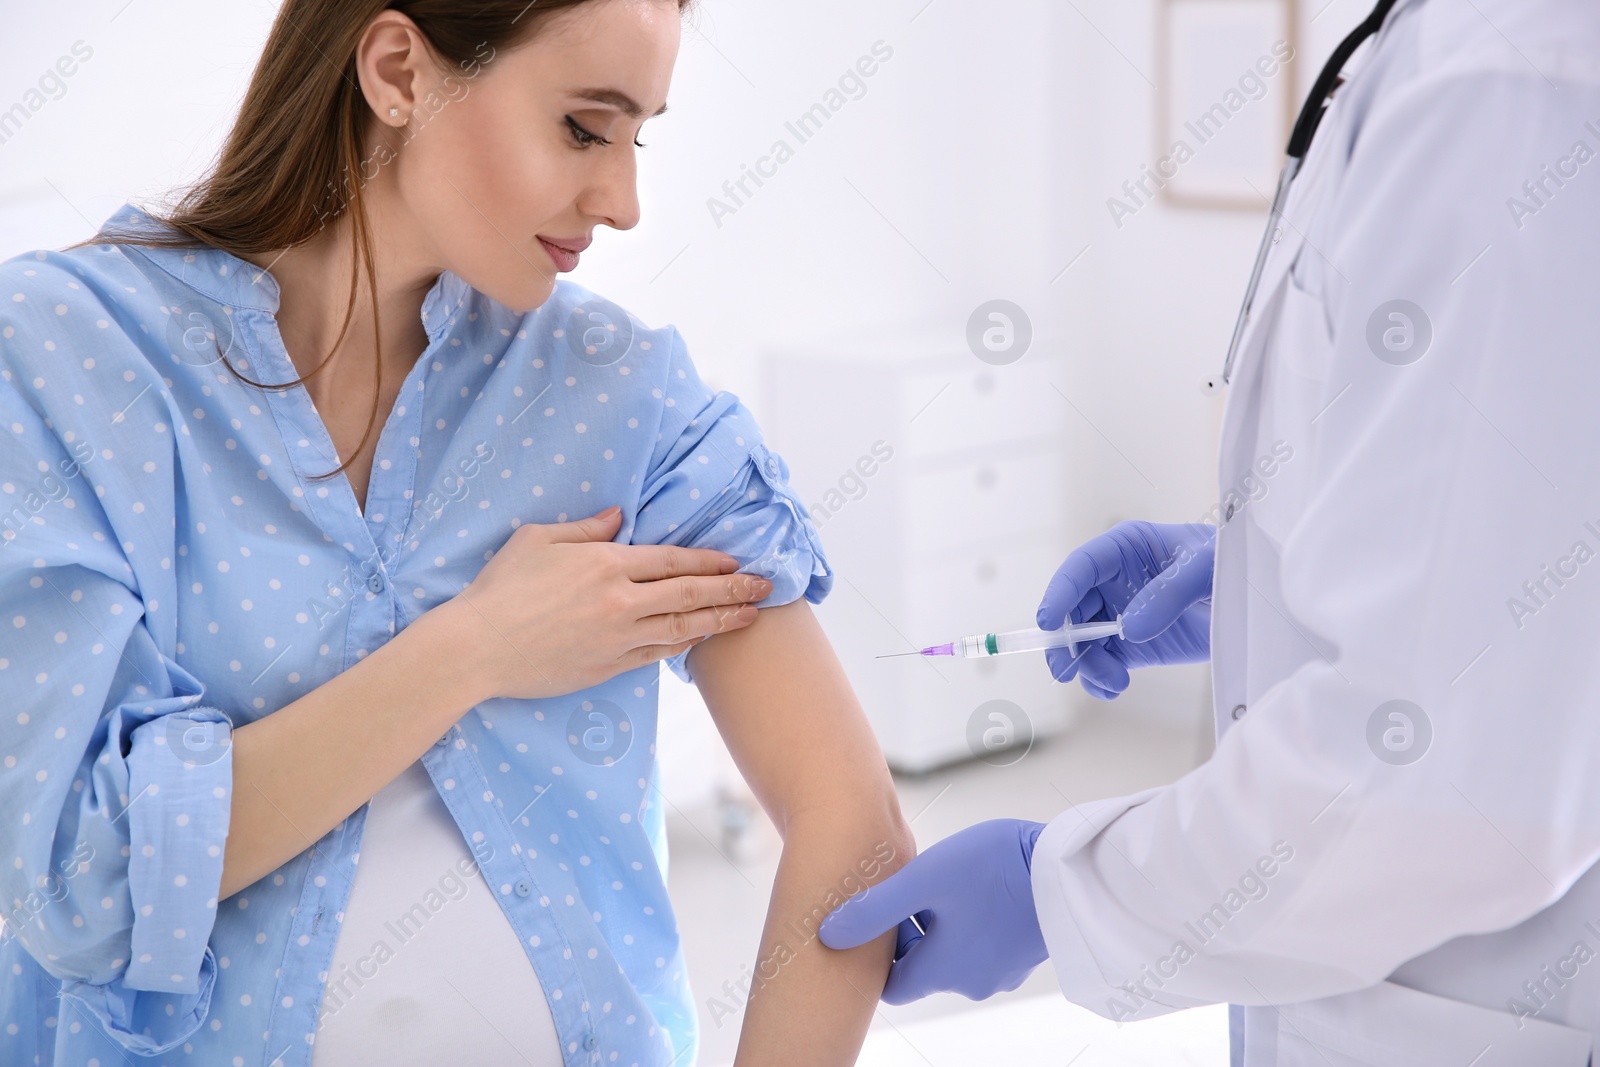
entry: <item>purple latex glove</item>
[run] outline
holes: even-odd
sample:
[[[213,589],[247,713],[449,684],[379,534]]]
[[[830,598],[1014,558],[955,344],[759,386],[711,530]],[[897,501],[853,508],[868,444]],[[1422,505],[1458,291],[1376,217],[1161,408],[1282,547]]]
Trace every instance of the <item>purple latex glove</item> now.
[[[1077,676],[1086,692],[1109,701],[1127,689],[1131,667],[1202,662],[1209,659],[1210,605],[1214,567],[1216,528],[1210,524],[1158,524],[1141,521],[1124,521],[1070,553],[1050,582],[1036,615],[1041,629],[1059,629],[1069,616],[1073,622],[1112,620],[1123,614],[1123,638],[1105,638],[1080,647],[1076,658],[1065,647],[1046,651],[1046,662],[1056,680],[1066,682]]]
[[[819,937],[828,948],[854,948],[898,927],[896,954],[881,999],[888,1004],[905,1004],[939,991],[953,991],[976,1001],[1017,988],[1048,955],[1036,915],[1031,884],[1031,860],[1034,844],[1045,823],[1000,819],[974,824],[933,845],[892,876],[846,901],[821,923]],[[914,914],[927,933],[921,935],[908,917]]]

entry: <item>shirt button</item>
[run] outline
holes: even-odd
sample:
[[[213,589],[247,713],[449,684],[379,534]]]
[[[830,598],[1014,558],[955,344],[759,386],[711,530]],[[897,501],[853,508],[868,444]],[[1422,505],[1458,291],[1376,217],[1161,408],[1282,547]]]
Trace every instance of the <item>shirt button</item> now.
[[[594,1050],[598,1044],[598,1039],[595,1034],[591,1033],[585,1036],[583,1043],[583,1047],[587,1050]]]
[[[368,587],[373,593],[380,592],[384,587],[384,580],[381,572],[374,571],[369,577],[368,582]]]
[[[765,461],[765,468],[766,472],[771,478],[779,478],[779,467],[776,459],[772,457],[768,457]]]
[[[526,897],[530,895],[531,891],[531,885],[525,880],[520,880],[515,883],[514,888],[515,893],[520,897]]]
[[[448,743],[449,739],[449,735],[447,734],[440,737],[434,744],[438,747],[445,747]]]
[[[1246,704],[1235,705],[1231,712],[1231,718],[1236,721],[1243,717],[1247,710]]]
[[[1226,508],[1225,517],[1225,521],[1231,520],[1235,512],[1235,503],[1230,502]]]

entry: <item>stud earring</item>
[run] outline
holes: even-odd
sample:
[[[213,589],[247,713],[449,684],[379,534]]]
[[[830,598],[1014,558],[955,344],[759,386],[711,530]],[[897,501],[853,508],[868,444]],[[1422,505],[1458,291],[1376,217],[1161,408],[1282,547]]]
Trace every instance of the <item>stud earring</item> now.
[[[397,117],[399,113],[398,108],[391,107],[390,112],[390,117]]]

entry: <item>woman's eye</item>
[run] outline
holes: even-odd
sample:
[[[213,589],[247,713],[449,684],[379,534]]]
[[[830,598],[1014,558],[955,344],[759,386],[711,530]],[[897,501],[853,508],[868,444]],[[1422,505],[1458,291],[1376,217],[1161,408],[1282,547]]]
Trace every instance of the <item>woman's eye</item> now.
[[[566,116],[565,120],[577,141],[580,147],[587,147],[594,144],[609,145],[611,141],[589,132],[580,125],[570,116]]]

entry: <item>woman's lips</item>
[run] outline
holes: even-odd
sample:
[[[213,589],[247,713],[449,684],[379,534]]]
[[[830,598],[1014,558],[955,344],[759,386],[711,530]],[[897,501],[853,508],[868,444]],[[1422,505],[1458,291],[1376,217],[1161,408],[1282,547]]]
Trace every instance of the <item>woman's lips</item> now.
[[[537,238],[559,272],[569,272],[575,269],[579,262],[581,251],[589,245],[589,239],[578,239],[570,240],[562,239],[562,243],[558,244],[542,237]]]

